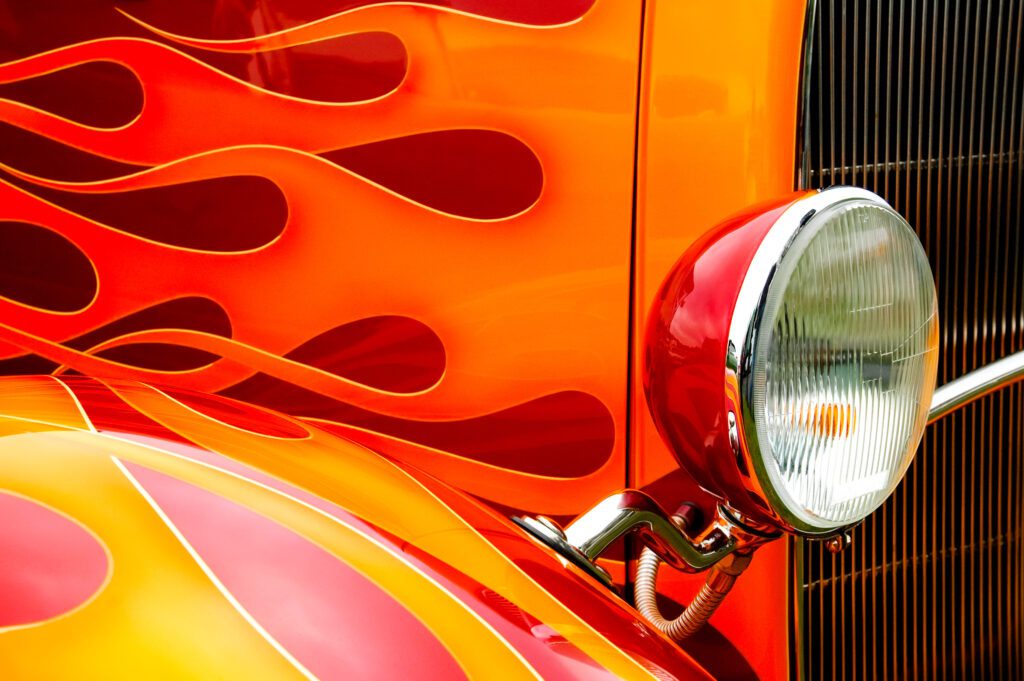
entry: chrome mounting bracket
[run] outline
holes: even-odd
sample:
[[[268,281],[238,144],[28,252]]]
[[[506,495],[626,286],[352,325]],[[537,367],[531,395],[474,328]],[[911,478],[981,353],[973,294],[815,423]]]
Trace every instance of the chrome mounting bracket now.
[[[513,517],[515,522],[537,540],[609,588],[613,588],[611,577],[596,561],[613,542],[626,535],[635,535],[665,562],[677,569],[689,572],[697,572],[708,568],[737,549],[751,550],[760,544],[780,536],[780,531],[753,527],[743,522],[735,512],[719,505],[715,518],[697,534],[690,536],[690,529],[698,525],[696,506],[686,504],[675,514],[669,514],[649,496],[637,490],[624,490],[605,499],[563,529],[547,517]]]

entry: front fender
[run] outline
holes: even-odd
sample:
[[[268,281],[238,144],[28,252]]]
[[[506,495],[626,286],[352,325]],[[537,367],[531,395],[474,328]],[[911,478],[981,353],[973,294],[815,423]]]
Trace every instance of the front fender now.
[[[500,678],[706,678],[706,673],[685,653],[639,621],[634,611],[536,544],[505,519],[439,481],[315,425],[226,399],[129,383],[43,376],[0,379],[0,654],[7,678]]]

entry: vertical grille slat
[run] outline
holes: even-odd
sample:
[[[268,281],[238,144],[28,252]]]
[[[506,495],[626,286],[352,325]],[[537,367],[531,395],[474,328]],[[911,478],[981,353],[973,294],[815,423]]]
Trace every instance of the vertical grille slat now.
[[[940,384],[1024,347],[1024,0],[817,0],[808,36],[799,178],[805,188],[854,183],[880,193],[917,228],[936,276],[941,327]],[[1024,678],[1024,387],[1019,385],[983,399],[930,427],[904,482],[882,508],[852,532],[853,545],[835,557],[815,542],[797,541],[799,657],[795,675],[806,679]]]

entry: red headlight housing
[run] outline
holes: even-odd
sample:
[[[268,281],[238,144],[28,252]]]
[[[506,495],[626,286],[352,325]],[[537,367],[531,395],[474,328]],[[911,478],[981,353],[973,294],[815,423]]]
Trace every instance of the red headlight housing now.
[[[923,249],[907,223],[880,198],[864,190],[842,187],[795,197],[736,216],[708,234],[685,253],[663,284],[651,316],[645,346],[644,381],[649,406],[658,429],[683,466],[705,489],[724,500],[739,516],[809,536],[829,535],[857,522],[880,505],[903,476],[923,433],[936,376],[937,324],[934,283]]]

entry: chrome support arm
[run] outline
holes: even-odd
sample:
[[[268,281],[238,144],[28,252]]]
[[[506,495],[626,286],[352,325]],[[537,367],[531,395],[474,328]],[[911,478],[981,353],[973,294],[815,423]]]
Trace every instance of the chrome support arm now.
[[[929,424],[977,399],[1019,380],[1024,380],[1024,350],[982,367],[938,388],[934,393],[929,412]]]
[[[751,550],[761,543],[779,536],[779,531],[754,528],[744,524],[724,507],[720,507],[713,521],[697,535],[691,535],[688,521],[684,516],[668,514],[648,495],[636,490],[626,490],[606,498],[563,529],[546,517],[518,517],[512,519],[539,541],[554,549],[563,557],[611,588],[611,580],[595,560],[613,543],[627,534],[635,535],[663,561],[680,570],[694,572],[707,569],[737,549]]]
[[[614,541],[627,534],[636,533],[662,560],[676,568],[690,571],[706,569],[737,547],[736,539],[722,533],[695,539],[688,536],[683,523],[674,520],[649,496],[637,490],[626,490],[607,498],[571,523],[565,530],[566,540],[591,561],[596,560]]]

